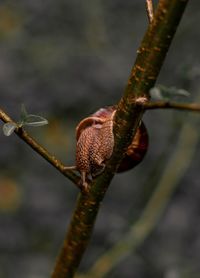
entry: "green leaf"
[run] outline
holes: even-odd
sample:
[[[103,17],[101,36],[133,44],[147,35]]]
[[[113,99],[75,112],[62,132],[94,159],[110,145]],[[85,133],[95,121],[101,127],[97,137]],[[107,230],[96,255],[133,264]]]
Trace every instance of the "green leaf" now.
[[[25,126],[30,126],[35,127],[42,126],[48,124],[48,121],[46,119],[42,117],[37,115],[29,114],[27,112],[24,104],[22,104],[21,107],[20,120],[18,124],[20,127]]]
[[[20,122],[23,126],[23,122],[25,122],[28,115],[28,113],[27,112],[24,104],[22,104],[21,106],[20,121]]]
[[[24,126],[30,126],[34,127],[43,126],[47,124],[48,124],[48,120],[47,120],[43,117],[37,115],[29,114],[26,117],[25,121],[23,123]]]
[[[9,123],[5,123],[3,126],[3,132],[5,136],[10,136],[18,126],[13,122],[7,122]]]
[[[170,100],[174,98],[181,97],[186,97],[190,96],[190,93],[187,91],[183,89],[179,89],[175,87],[167,87],[163,85],[158,85],[155,87],[151,88],[150,93],[151,97],[157,100]]]

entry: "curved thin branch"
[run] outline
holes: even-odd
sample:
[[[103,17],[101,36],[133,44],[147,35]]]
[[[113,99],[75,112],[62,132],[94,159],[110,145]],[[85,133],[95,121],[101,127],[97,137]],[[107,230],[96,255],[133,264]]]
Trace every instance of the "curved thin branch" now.
[[[60,172],[65,176],[71,180],[77,187],[80,187],[79,184],[80,179],[78,175],[77,175],[71,170],[66,168],[55,156],[51,154],[35,140],[23,129],[21,128],[19,128],[15,130],[15,133],[25,142],[35,151],[47,161],[52,165]],[[0,118],[3,122],[7,123],[8,122],[14,122],[4,111],[0,109]]]
[[[196,112],[200,112],[200,104],[196,103],[179,103],[167,101],[161,101],[157,102],[153,102],[145,103],[143,106],[145,110],[163,109],[171,109],[182,110]]]

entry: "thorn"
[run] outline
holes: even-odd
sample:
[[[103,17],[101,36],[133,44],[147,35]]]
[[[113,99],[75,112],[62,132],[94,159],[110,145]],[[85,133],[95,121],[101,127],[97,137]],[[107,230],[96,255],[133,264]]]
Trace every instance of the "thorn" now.
[[[65,166],[64,169],[64,171],[71,170],[77,170],[77,167],[75,166]]]
[[[87,181],[86,180],[86,172],[84,171],[81,172],[82,185],[83,191],[87,193],[89,190],[89,186]]]
[[[138,97],[135,101],[136,104],[144,105],[145,104],[149,101],[148,100],[146,96],[142,97]]]
[[[146,8],[149,21],[150,25],[152,23],[154,16],[154,12],[152,0],[146,0]]]

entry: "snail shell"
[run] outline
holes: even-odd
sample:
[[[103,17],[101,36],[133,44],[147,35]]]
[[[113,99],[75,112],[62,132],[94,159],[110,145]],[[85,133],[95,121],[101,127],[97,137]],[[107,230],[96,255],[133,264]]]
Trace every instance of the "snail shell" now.
[[[141,122],[130,145],[129,145],[125,154],[117,171],[118,173],[130,170],[140,163],[143,159],[148,149],[149,141],[148,133],[144,123],[141,120]],[[92,116],[95,117],[99,118],[103,120],[109,119],[114,111],[116,111],[116,106],[107,106],[109,107],[102,108],[95,112]]]
[[[77,170],[81,173],[83,185],[87,188],[87,182],[86,180],[99,174],[103,171],[105,166],[105,162],[111,157],[113,150],[114,145],[113,124],[113,120],[116,110],[116,106],[111,106],[100,109],[90,116],[82,120],[78,125],[76,129],[76,138],[77,142],[76,155],[76,166]],[[145,155],[148,148],[148,135],[147,130],[143,122],[141,122],[131,143],[128,147],[126,152],[117,171],[118,173],[126,171],[131,169],[141,162]]]
[[[120,166],[119,166],[117,171],[118,173],[130,170],[140,163],[143,159],[147,151],[148,147],[149,140],[148,137],[148,133],[144,123],[141,121],[140,125],[137,130],[135,135],[131,143],[128,147],[123,159],[122,160]]]

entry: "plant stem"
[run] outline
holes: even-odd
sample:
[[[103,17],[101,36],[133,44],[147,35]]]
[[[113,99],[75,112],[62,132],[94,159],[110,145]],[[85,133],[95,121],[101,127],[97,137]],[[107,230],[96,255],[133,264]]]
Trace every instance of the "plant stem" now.
[[[108,162],[103,173],[92,182],[88,193],[80,193],[72,219],[63,245],[58,258],[51,278],[70,278],[74,276],[85,250],[89,242],[95,222],[97,214],[104,196],[120,162],[123,156],[124,151],[130,143],[144,112],[144,108],[140,105],[137,105],[137,100],[143,97],[149,99],[149,90],[153,87],[162,65],[184,10],[188,1],[186,0],[160,0],[152,23],[149,27],[138,51],[138,55],[126,88],[123,96],[118,105],[114,124],[115,144],[113,154],[111,158]]]
[[[65,166],[53,155],[51,154],[35,140],[23,129],[21,128],[19,128],[15,130],[15,133],[25,142],[35,151],[53,166],[60,172],[65,176],[71,180],[75,185],[79,187],[79,182],[80,178],[72,171],[70,170],[66,170]],[[8,123],[6,122],[11,122],[15,123],[4,111],[0,109],[0,118],[3,122]]]
[[[183,125],[180,131],[178,143],[170,159],[166,164],[164,171],[161,177],[159,177],[158,185],[144,209],[141,216],[138,221],[133,224],[128,233],[124,235],[122,239],[120,240],[94,263],[93,267],[84,275],[78,275],[78,278],[103,278],[119,263],[132,253],[133,254],[149,235],[155,227],[167,205],[173,193],[176,189],[181,179],[189,166],[195,152],[199,139],[199,134],[195,120],[190,117],[189,121]],[[174,165],[179,165],[179,167],[174,167]],[[148,177],[149,181],[152,177]]]
[[[144,104],[145,111],[146,110],[163,109],[171,109],[182,110],[196,112],[200,112],[200,104],[196,103],[179,103],[167,101],[161,101],[157,102],[151,102]]]

